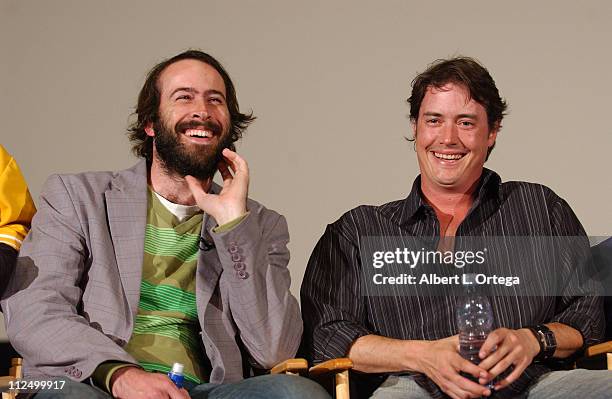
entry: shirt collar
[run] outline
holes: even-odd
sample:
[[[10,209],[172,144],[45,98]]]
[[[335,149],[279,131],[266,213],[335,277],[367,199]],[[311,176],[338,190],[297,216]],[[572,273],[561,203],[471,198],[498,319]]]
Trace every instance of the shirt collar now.
[[[400,225],[407,223],[416,218],[422,213],[433,212],[432,208],[426,201],[421,189],[421,174],[414,181],[409,196],[404,200],[403,211],[399,213],[400,219]],[[476,196],[472,208],[476,207],[489,198],[501,199],[501,177],[495,172],[484,167],[483,169],[476,192]]]

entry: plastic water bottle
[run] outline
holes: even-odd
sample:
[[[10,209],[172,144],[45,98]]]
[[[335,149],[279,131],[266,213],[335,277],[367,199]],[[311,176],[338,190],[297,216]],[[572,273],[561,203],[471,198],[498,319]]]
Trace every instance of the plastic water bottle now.
[[[184,365],[180,363],[174,363],[172,369],[168,374],[168,376],[174,383],[179,389],[183,387],[184,377],[183,373],[184,367]]]
[[[475,274],[467,274],[463,276],[463,284],[465,296],[457,298],[456,317],[459,332],[460,354],[464,358],[477,365],[481,360],[478,354],[489,333],[491,332],[493,323],[493,314],[491,305],[489,299],[485,296],[479,294],[476,289],[475,278]]]

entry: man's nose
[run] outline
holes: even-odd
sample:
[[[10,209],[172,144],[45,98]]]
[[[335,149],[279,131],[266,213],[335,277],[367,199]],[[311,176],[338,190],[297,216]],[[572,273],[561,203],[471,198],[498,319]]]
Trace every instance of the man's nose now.
[[[458,140],[458,127],[454,124],[445,124],[440,130],[439,141],[441,144],[448,145],[453,145],[457,144]]]
[[[192,113],[192,117],[194,118],[198,118],[204,120],[208,119],[210,115],[210,111],[207,103],[203,102],[202,103],[196,104],[196,105]]]

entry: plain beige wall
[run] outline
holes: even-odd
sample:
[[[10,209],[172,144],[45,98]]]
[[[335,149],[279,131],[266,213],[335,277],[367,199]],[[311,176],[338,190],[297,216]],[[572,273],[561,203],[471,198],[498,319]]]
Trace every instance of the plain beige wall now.
[[[226,66],[236,85],[241,106],[259,116],[238,149],[248,159],[252,172],[251,196],[288,217],[292,239],[292,291],[297,295],[309,254],[326,225],[357,204],[378,204],[405,197],[418,171],[412,145],[402,138],[410,135],[407,103],[412,78],[434,59],[460,54],[476,57],[488,67],[511,108],[488,166],[505,178],[545,183],[570,203],[590,235],[610,235],[612,217],[610,173],[612,82],[611,23],[612,1],[446,1],[179,1],[46,1],[0,0],[0,87],[1,143],[17,158],[35,196],[50,173],[123,168],[134,163],[124,131],[146,72],[158,61],[193,46],[210,52]]]

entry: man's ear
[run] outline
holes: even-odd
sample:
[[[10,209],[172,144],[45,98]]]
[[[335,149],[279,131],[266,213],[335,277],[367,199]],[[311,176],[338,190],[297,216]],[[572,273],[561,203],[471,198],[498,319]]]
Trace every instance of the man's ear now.
[[[495,143],[497,135],[501,127],[500,122],[495,122],[493,129],[491,129],[488,135],[488,139],[487,143],[489,148],[493,146]]]
[[[149,136],[154,138],[155,134],[153,127],[153,123],[151,122],[149,122],[145,125],[144,129],[145,133]]]
[[[417,125],[417,121],[416,120],[411,118],[410,120],[410,124],[412,131],[413,135],[413,139],[416,139],[417,129],[416,130]]]

